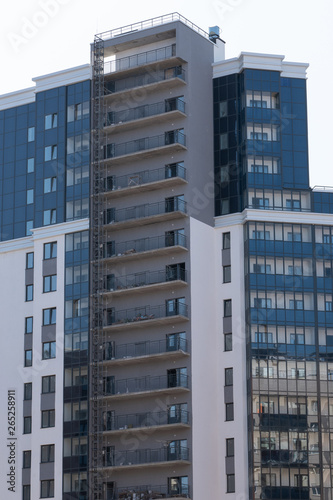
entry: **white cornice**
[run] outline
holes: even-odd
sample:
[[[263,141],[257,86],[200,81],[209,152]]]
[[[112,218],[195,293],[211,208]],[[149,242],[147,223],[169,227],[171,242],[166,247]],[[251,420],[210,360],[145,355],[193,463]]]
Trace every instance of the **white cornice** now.
[[[67,69],[53,73],[33,78],[32,81],[36,82],[36,87],[35,91],[38,92],[47,90],[53,88],[71,84],[86,80],[91,78],[91,64],[86,64],[84,65]]]
[[[279,211],[275,210],[261,210],[245,209],[244,212],[215,217],[215,228],[217,228],[246,223],[250,221],[265,222],[287,223],[300,224],[322,225],[333,226],[333,214],[306,212]]]
[[[0,110],[2,110],[31,103],[35,101],[35,90],[34,86],[29,88],[20,90],[5,94],[0,96]]]
[[[83,231],[89,229],[89,219],[80,219],[80,220],[62,223],[43,227],[39,228],[32,229],[32,235],[23,238],[19,238],[6,241],[0,243],[0,254],[3,253],[30,248],[33,248],[35,241],[41,239],[52,238],[66,234],[74,232]]]
[[[240,73],[244,68],[253,69],[257,69],[279,71],[283,77],[306,78],[306,70],[308,67],[308,63],[302,63],[288,62],[284,61],[285,56],[281,55],[277,55],[257,53],[242,52],[238,58],[228,59],[224,61],[213,63],[213,78],[229,75],[229,74]]]

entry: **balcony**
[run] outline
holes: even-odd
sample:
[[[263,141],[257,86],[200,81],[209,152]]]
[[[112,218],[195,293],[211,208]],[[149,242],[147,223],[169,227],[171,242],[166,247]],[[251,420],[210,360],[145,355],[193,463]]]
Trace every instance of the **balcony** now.
[[[157,169],[141,171],[126,175],[120,176],[110,176],[105,179],[105,195],[108,199],[112,199],[135,193],[144,192],[176,185],[187,183],[186,178],[186,170],[181,163],[174,163]]]
[[[190,495],[189,486],[179,486],[176,490],[172,490],[166,485],[150,486],[152,485],[143,485],[139,486],[133,486],[121,488],[117,488],[115,494],[106,500],[153,500],[162,498],[166,500],[178,500],[186,498],[189,499]]]
[[[141,293],[144,290],[154,291],[164,289],[168,289],[183,286],[187,283],[187,273],[185,269],[180,267],[172,268],[169,265],[167,269],[154,271],[145,271],[118,277],[111,276],[111,280],[107,275],[106,279],[104,296],[115,296],[127,294]]]
[[[168,300],[167,304],[152,306],[149,305],[145,306],[117,311],[110,309],[105,310],[105,318],[104,329],[112,331],[120,331],[124,330],[146,328],[147,326],[151,326],[172,324],[176,322],[188,321],[188,306],[177,299],[171,299],[171,307]]]
[[[148,376],[118,380],[111,379],[107,379],[104,393],[104,397],[112,398],[112,400],[130,398],[130,399],[144,397],[153,393],[156,394],[165,394],[177,392],[187,392],[189,389],[189,376],[185,374],[172,372],[166,375],[156,376]]]
[[[262,494],[261,499],[284,499],[288,500],[293,499],[302,500],[306,500],[310,499],[310,489],[302,487],[294,487],[283,486],[279,487],[262,487]]]
[[[135,260],[139,258],[150,258],[155,254],[164,255],[185,250],[187,250],[186,236],[182,233],[175,232],[158,236],[144,238],[117,243],[111,242],[105,244],[103,256],[111,261],[116,260],[117,262],[125,260]]]
[[[123,131],[140,127],[150,124],[161,123],[168,120],[179,117],[185,117],[185,103],[182,97],[178,97],[176,98],[171,98],[164,101],[151,104],[148,104],[133,108],[125,109],[117,112],[111,111],[108,112],[105,119],[104,129],[106,133],[110,132],[115,133],[120,130]]]
[[[188,427],[190,423],[190,419],[189,412],[184,410],[180,410],[172,417],[168,411],[130,414],[115,416],[103,424],[103,432],[111,433],[113,434],[122,433],[126,430],[127,432],[136,431],[141,428],[158,428],[161,430],[166,430],[170,428],[170,426],[175,427]]]
[[[111,342],[105,343],[103,359],[104,364],[110,364],[114,365],[125,364],[129,364],[141,362],[145,363],[149,360],[153,360],[163,358],[178,358],[188,354],[188,341],[184,338],[178,337],[171,341],[170,338],[161,340],[115,345]]]
[[[165,61],[164,65],[169,65],[171,61],[170,60],[174,61],[174,64],[185,62],[184,60],[176,56],[176,44],[172,44],[167,46],[121,58],[109,60],[104,62],[104,75],[113,74],[122,74],[127,75],[136,72],[139,67],[147,69],[156,66],[157,62],[159,68],[163,65],[163,61]]]
[[[190,464],[189,459],[189,450],[186,446],[172,452],[169,448],[151,449],[140,449],[131,451],[127,450],[120,451],[112,455],[105,455],[104,460],[104,468],[110,467],[113,470],[119,470],[132,468],[141,468],[154,466],[161,467],[177,463],[178,464]]]
[[[105,99],[109,102],[118,99],[120,94],[131,93],[134,90],[139,90],[144,88],[145,92],[159,90],[170,89],[182,85],[186,85],[185,76],[185,70],[180,66],[176,66],[170,67],[161,70],[157,69],[137,75],[126,78],[108,81],[105,82]]]
[[[260,415],[260,426],[262,430],[269,429],[275,429],[283,431],[295,429],[304,432],[308,428],[307,419],[307,415],[287,414],[274,414],[264,413]]]
[[[133,159],[145,159],[167,153],[170,154],[186,150],[186,137],[181,130],[172,130],[156,136],[141,138],[139,139],[118,144],[113,143],[107,144],[104,148],[104,163],[116,163],[118,164],[125,163]]]
[[[277,466],[275,467],[301,465],[307,466],[308,462],[308,452],[304,451],[276,450],[261,450],[261,462],[263,465],[270,464],[272,467]]]
[[[168,198],[164,201],[153,203],[134,206],[121,209],[116,209],[112,208],[108,209],[104,212],[104,228],[112,230],[128,228],[153,223],[181,218],[186,216],[187,206],[186,202],[182,199],[175,197],[171,198]]]

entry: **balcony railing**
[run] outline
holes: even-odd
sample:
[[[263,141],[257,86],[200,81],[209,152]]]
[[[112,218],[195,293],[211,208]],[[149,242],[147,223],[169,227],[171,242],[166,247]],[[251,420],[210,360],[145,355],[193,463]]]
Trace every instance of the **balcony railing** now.
[[[156,354],[171,353],[177,351],[181,351],[188,352],[188,341],[180,337],[170,340],[169,338],[161,340],[140,342],[138,343],[130,343],[113,346],[110,343],[105,346],[104,353],[104,361],[133,358],[138,357],[156,355]]]
[[[180,449],[174,451],[167,448],[153,449],[126,450],[117,452],[114,456],[104,455],[104,467],[115,467],[132,465],[138,465],[156,463],[174,461],[189,461],[189,448],[185,447],[181,447]]]
[[[173,317],[179,315],[188,317],[188,306],[183,303],[177,302],[177,298],[172,301],[172,307],[168,307],[169,304],[166,304],[154,306],[149,305],[145,306],[122,310],[118,311],[114,311],[113,309],[106,311],[105,324],[104,326],[110,326],[120,324],[126,324],[146,321],[148,320],[159,319],[169,317]]]
[[[168,46],[155,49],[141,53],[105,62],[104,65],[104,73],[106,74],[118,71],[122,71],[126,70],[140,66],[154,63],[160,61],[168,59],[176,56],[176,43]]]
[[[154,203],[135,206],[125,208],[116,210],[114,209],[104,212],[104,223],[106,224],[119,223],[134,219],[140,219],[179,211],[180,212],[186,213],[186,202],[182,199],[174,198],[163,201]]]
[[[109,431],[132,429],[144,427],[162,426],[176,424],[182,424],[189,425],[189,412],[184,410],[178,410],[173,417],[173,415],[166,411],[130,414],[115,416],[104,423],[102,428],[104,432]]]
[[[143,86],[157,84],[161,82],[170,80],[176,78],[185,81],[185,70],[180,66],[175,66],[167,69],[150,71],[142,74],[121,79],[113,81],[107,81],[105,84],[105,95],[109,95],[114,93],[121,92]]]
[[[180,245],[185,248],[187,244],[185,235],[180,233],[169,234],[132,240],[127,241],[104,246],[104,258],[110,258],[118,256],[129,255],[172,247]]]
[[[310,493],[311,489],[303,487],[282,486],[278,487],[262,487],[262,494],[261,499],[268,499],[297,500],[306,500],[310,499]],[[320,490],[320,488],[317,489]]]
[[[121,488],[117,488],[116,493],[105,500],[153,500],[163,498],[190,498],[190,493],[189,486],[180,486],[179,488],[171,490],[167,485],[157,485],[159,486],[151,485],[143,485],[139,486],[132,486]]]
[[[174,281],[179,280],[187,283],[187,273],[185,269],[180,268],[171,269],[154,271],[145,271],[133,274],[118,277],[114,277],[111,279],[106,279],[105,289],[110,292],[121,290],[129,289]]]
[[[186,138],[184,134],[177,130],[169,131],[157,136],[143,138],[119,144],[109,144],[105,146],[104,157],[106,159],[110,159],[126,155],[140,152],[163,147],[175,144],[179,144],[182,146],[186,147]]]
[[[138,107],[123,110],[115,112],[113,111],[108,112],[106,116],[105,127],[110,126],[128,122],[129,121],[137,120],[154,116],[174,111],[179,111],[185,114],[185,103],[183,99],[178,97],[176,98],[168,99],[164,101],[156,103],[143,105]]]
[[[105,178],[105,191],[112,191],[134,187],[178,177],[182,179],[186,180],[186,170],[180,163],[174,163],[176,164],[167,165],[161,168],[150,170],[146,170],[120,176],[113,176]]]
[[[153,391],[179,387],[188,388],[189,384],[189,376],[181,373],[173,373],[173,372],[167,375],[155,376],[148,376],[118,380],[114,381],[114,383],[106,384],[104,395],[109,396],[123,394]]]

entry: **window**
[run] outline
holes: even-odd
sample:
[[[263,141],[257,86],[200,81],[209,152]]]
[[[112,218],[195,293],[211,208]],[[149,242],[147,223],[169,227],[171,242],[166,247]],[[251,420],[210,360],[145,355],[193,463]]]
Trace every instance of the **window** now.
[[[290,334],[290,342],[291,344],[295,344],[304,345],[305,341],[305,337],[304,334]]]
[[[301,206],[300,201],[299,199],[286,199],[286,208],[293,210],[300,210]]]
[[[223,266],[223,283],[230,283],[231,281],[231,266],[229,265],[227,266]]]
[[[229,334],[224,334],[224,350],[225,352],[232,351],[232,333],[227,333]]]
[[[250,139],[255,140],[269,141],[268,140],[268,133],[266,132],[251,132],[250,135]]]
[[[26,296],[25,300],[28,301],[32,301],[33,299],[33,286],[32,284],[30,285],[26,285]]]
[[[225,232],[227,233],[223,233],[222,237],[223,249],[230,249],[230,232]]]
[[[43,343],[42,350],[42,359],[52,359],[56,357],[56,342],[54,341],[50,342],[47,342]]]
[[[56,222],[56,209],[47,209],[49,210],[44,210],[43,215],[43,223],[44,227],[46,225],[55,224]]]
[[[26,201],[27,205],[29,204],[33,204],[34,200],[34,189],[29,189],[27,190]]]
[[[165,232],[165,245],[166,247],[170,246],[179,245],[185,247],[186,247],[186,238],[185,234],[184,229],[177,229],[179,230],[169,231]]]
[[[252,233],[252,239],[265,240],[270,240],[270,233],[271,232],[267,231],[254,230]]]
[[[27,451],[23,451],[23,468],[31,468],[31,450],[25,450]]]
[[[329,244],[333,243],[333,235],[332,237],[328,234],[323,234],[323,243],[329,243]]]
[[[49,308],[43,310],[43,326],[51,325],[52,324],[56,324],[56,308]]]
[[[272,299],[270,298],[264,299],[266,298],[254,298],[254,307],[257,308],[272,308]]]
[[[257,209],[264,208],[268,208],[269,206],[269,198],[266,198],[252,197],[252,207]]]
[[[233,384],[233,368],[226,368],[225,371],[225,386],[232,386]]]
[[[171,212],[178,211],[186,212],[186,203],[184,199],[184,195],[179,195],[177,196],[176,196],[165,198],[165,212],[167,213]]]
[[[55,258],[57,257],[57,242],[53,242],[49,243],[45,243],[44,246],[44,258],[45,260]]]
[[[28,158],[27,161],[27,173],[33,173],[34,171],[34,163],[35,159],[33,158]]]
[[[26,416],[28,417],[24,417],[24,427],[23,432],[24,434],[28,434],[31,433],[31,416]]]
[[[222,133],[224,134],[220,134],[220,149],[223,150],[228,148],[228,134],[226,133]]]
[[[33,222],[32,220],[28,220],[30,221],[26,221],[26,236],[28,236],[32,234]]]
[[[31,142],[35,140],[35,127],[29,127],[28,130],[28,142]]]
[[[24,366],[27,367],[31,367],[32,365],[32,350],[30,349],[26,350],[25,349],[24,356]]]
[[[232,313],[232,301],[231,299],[227,299],[225,300],[224,301],[224,317],[231,317]]]
[[[43,292],[45,293],[52,292],[57,290],[57,275],[51,275],[47,276],[44,276],[43,279]]]
[[[233,421],[234,419],[234,404],[232,403],[228,403],[224,406],[226,406],[226,421]]]
[[[220,104],[220,117],[226,117],[227,115],[227,101],[222,101],[218,104]]]
[[[32,252],[26,254],[26,269],[32,269],[34,266],[34,253]]]
[[[187,307],[185,303],[185,298],[184,297],[180,298],[166,300],[166,316],[180,315],[187,316]]]
[[[41,498],[49,498],[54,497],[54,481],[53,479],[51,480],[42,480],[41,483]]]
[[[44,150],[44,161],[48,161],[57,159],[57,145],[53,145],[51,146],[46,146]]]
[[[273,336],[272,332],[255,332],[255,342],[264,343],[272,343],[273,341]]]
[[[187,497],[189,493],[188,476],[181,476],[179,477],[175,477],[169,478],[168,482],[169,488],[169,494],[166,496],[183,496]]]
[[[325,311],[328,312],[332,312],[333,308],[332,310],[332,301],[325,301]]]
[[[252,164],[251,167],[251,172],[254,173],[268,173],[268,165],[256,164]]]
[[[260,108],[267,108],[267,101],[263,100],[255,99],[251,99],[250,101],[250,105],[251,107]]]
[[[266,265],[262,264],[253,264],[253,271],[254,273],[263,274],[271,274],[271,265],[269,264]]]
[[[24,400],[31,400],[32,398],[32,383],[25,383],[24,386]]]
[[[226,456],[229,457],[234,457],[234,438],[228,438],[230,439],[226,439]]]
[[[84,101],[86,102],[70,105],[67,108],[67,121],[70,122],[82,119],[89,115],[89,108],[90,104],[89,101]]]
[[[41,463],[55,462],[54,461],[54,444],[50,444],[48,445],[42,445],[41,448]]]
[[[57,188],[57,177],[50,177],[44,179],[44,194],[55,192]]]
[[[32,334],[33,330],[33,317],[26,317],[25,320],[25,334]]]
[[[23,494],[22,499],[25,500],[31,500],[30,491],[30,485],[23,485]]]
[[[57,126],[57,113],[55,113],[51,114],[45,115],[45,130],[46,130],[58,127]]]
[[[41,427],[43,428],[54,427],[55,425],[55,410],[46,410],[41,412],[42,416],[41,423]]]
[[[287,235],[287,241],[291,241],[300,242],[302,238],[301,237],[301,233],[299,232],[288,232]]]
[[[54,375],[49,375],[51,376],[46,376],[42,377],[42,394],[53,393],[55,392],[55,382],[56,376]]]
[[[292,309],[303,310],[303,300],[294,300],[290,299],[289,302],[289,309]]]

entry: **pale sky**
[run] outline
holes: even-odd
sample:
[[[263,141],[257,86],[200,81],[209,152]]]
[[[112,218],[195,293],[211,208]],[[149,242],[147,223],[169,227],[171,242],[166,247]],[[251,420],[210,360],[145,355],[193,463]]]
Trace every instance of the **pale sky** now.
[[[332,140],[330,134],[332,127],[330,118],[333,114],[332,82],[333,76],[331,53],[333,46],[333,30],[331,25],[333,17],[333,0],[208,0],[201,2],[194,0],[170,0],[164,3],[149,0],[116,2],[111,0],[2,0],[0,9],[1,65],[0,95],[32,86],[31,78],[90,62],[90,47],[94,34],[176,11],[206,31],[209,26],[218,25],[222,30],[222,37],[226,42],[226,58],[237,57],[242,52],[257,52],[284,55],[287,61],[310,63],[308,71],[308,108],[310,175],[310,185],[324,185],[333,186],[333,161],[327,149]]]

